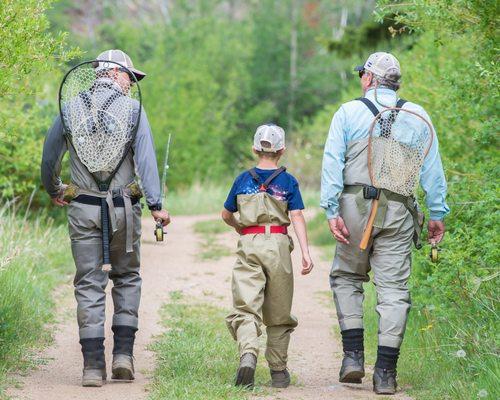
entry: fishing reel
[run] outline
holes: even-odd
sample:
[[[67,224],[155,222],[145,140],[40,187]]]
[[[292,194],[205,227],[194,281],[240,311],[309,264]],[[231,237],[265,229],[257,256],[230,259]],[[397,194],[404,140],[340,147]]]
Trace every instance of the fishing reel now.
[[[429,253],[430,260],[434,263],[438,262],[439,258],[439,253],[438,255],[439,250],[437,244],[433,243],[431,245],[430,255]]]
[[[154,235],[156,239],[157,243],[158,242],[164,241],[164,236],[166,233],[163,228],[162,220],[160,219],[159,218],[156,222],[155,230],[154,231]]]

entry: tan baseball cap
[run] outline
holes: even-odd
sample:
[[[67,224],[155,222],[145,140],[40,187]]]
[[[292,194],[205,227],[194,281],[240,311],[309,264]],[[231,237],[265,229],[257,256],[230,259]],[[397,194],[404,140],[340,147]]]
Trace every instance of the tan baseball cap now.
[[[254,136],[254,149],[258,151],[270,152],[275,153],[285,148],[285,133],[284,129],[274,124],[270,123],[269,124],[265,124],[258,127]]]
[[[356,71],[360,71],[365,70],[370,72],[383,78],[389,75],[401,75],[401,70],[399,62],[394,55],[386,52],[378,52],[371,54],[363,65],[356,66],[354,69]]]
[[[138,82],[145,77],[146,73],[134,68],[133,64],[130,58],[126,53],[121,50],[115,49],[111,49],[113,50],[108,50],[101,53],[97,56],[96,60],[105,60],[112,61],[118,63],[122,65],[132,72],[137,80]],[[98,69],[104,69],[108,67],[105,62],[101,62],[94,68]]]

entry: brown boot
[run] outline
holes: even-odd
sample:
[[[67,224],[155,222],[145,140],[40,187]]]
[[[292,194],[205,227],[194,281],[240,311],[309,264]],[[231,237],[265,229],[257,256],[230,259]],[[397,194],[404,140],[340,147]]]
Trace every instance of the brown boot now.
[[[122,354],[113,354],[112,373],[112,379],[122,380],[127,381],[131,381],[135,379],[134,372],[133,356]]]
[[[84,361],[84,366],[82,380],[82,386],[87,387],[101,387],[105,382],[107,377],[104,350],[104,338],[91,338],[89,339],[84,339],[80,340]]]

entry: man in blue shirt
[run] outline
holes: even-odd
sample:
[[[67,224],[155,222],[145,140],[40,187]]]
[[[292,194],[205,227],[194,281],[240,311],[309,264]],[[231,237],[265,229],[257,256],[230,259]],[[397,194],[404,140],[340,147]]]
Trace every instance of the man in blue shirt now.
[[[400,86],[401,71],[398,60],[390,53],[378,52],[371,55],[363,66],[356,67],[360,77],[364,98],[351,101],[342,105],[334,115],[324,150],[321,185],[321,207],[325,209],[331,232],[338,242],[330,278],[343,340],[344,358],[340,374],[340,382],[359,383],[364,376],[363,329],[363,282],[369,281],[368,272],[373,269],[377,295],[377,305],[376,310],[379,315],[379,345],[373,380],[375,393],[392,395],[396,390],[396,365],[411,303],[407,284],[410,273],[412,240],[419,229],[417,211],[411,199],[386,190],[382,191],[385,202],[382,215],[375,224],[366,250],[360,250],[359,246],[368,217],[372,200],[362,189],[371,186],[368,171],[367,147],[369,130],[376,114],[387,107],[401,107],[418,114],[430,122],[429,116],[421,106],[398,98],[397,91]],[[443,218],[450,211],[445,201],[447,188],[438,148],[438,141],[435,136],[420,171],[420,184],[426,195],[426,203],[430,213],[428,228],[430,243],[438,243],[442,239],[445,229]]]

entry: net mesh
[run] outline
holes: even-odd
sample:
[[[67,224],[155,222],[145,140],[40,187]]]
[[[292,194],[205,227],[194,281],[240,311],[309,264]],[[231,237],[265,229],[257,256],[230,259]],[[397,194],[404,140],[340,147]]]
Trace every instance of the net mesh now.
[[[375,187],[386,189],[405,196],[414,195],[419,181],[420,171],[429,148],[432,143],[432,129],[425,119],[403,109],[396,110],[388,109],[380,113],[377,122],[373,124],[370,137],[369,162],[370,175],[372,183]]]
[[[79,66],[68,73],[61,87],[60,96],[60,104],[63,124],[68,134],[79,158],[91,173],[100,172],[110,172],[114,171],[122,159],[128,143],[132,140],[138,120],[140,108],[140,93],[137,85],[132,84],[127,71],[118,64],[110,62],[103,67],[102,62],[96,70],[92,61]]]

